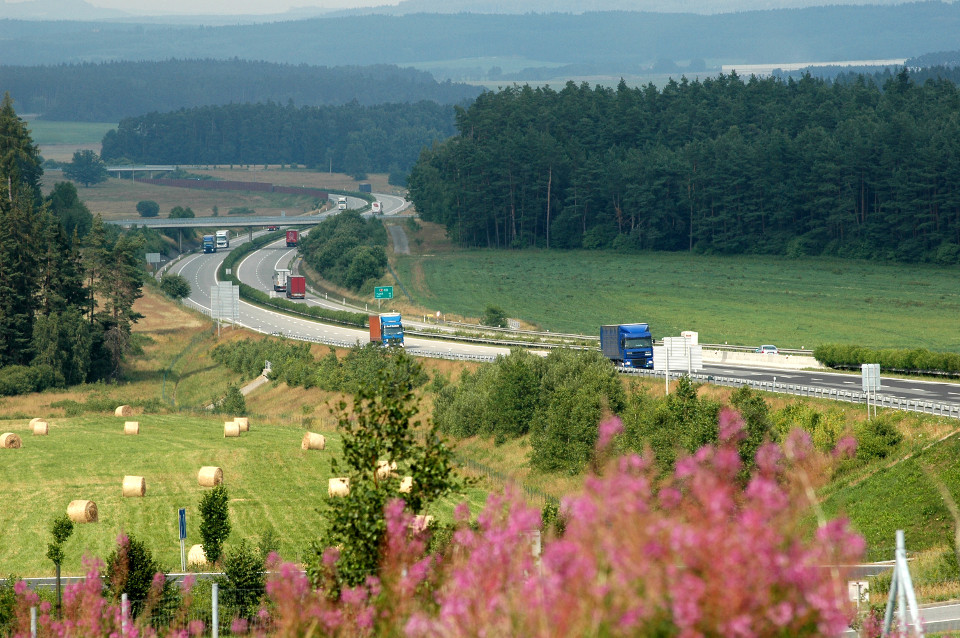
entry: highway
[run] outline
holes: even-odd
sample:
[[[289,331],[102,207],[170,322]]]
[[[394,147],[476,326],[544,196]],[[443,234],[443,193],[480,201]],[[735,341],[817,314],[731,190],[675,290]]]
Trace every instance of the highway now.
[[[748,384],[759,389],[850,400],[861,392],[861,376],[817,370],[795,370],[776,367],[781,355],[767,355],[762,363],[744,364],[706,363],[696,380],[722,382],[728,385]],[[315,322],[274,312],[241,301],[238,325],[263,333],[344,346],[368,342],[368,336],[365,330]],[[960,418],[960,384],[882,377],[881,406],[891,407],[910,401],[914,409]],[[173,265],[169,270],[185,277],[191,285],[191,295],[186,302],[209,314],[210,290],[216,281],[216,272],[227,252],[189,255]],[[288,267],[296,255],[295,249],[287,248],[282,239],[246,256],[236,267],[236,275],[245,283],[261,290],[272,291],[272,274],[277,267]],[[508,353],[510,348],[414,337],[409,335],[406,339],[407,351],[414,355],[487,361]],[[383,204],[385,216],[395,215],[409,205],[402,198],[384,194],[376,194]],[[335,301],[308,295],[306,303],[336,309],[346,309]],[[354,198],[348,205],[358,207],[366,203]],[[231,240],[231,247],[243,243],[246,239]],[[407,325],[413,326],[418,323],[410,320]]]

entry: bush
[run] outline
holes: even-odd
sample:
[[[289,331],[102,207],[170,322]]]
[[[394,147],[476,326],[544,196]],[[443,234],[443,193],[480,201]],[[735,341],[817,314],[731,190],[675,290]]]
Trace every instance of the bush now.
[[[264,558],[258,550],[247,545],[245,540],[241,540],[239,545],[226,553],[223,562],[224,575],[217,580],[221,587],[223,604],[235,611],[238,617],[251,620],[257,611],[265,591],[265,579]]]
[[[160,210],[159,204],[157,202],[150,200],[141,200],[136,205],[136,210],[141,217],[158,217]]]
[[[247,409],[244,396],[238,387],[232,384],[229,384],[225,395],[214,403],[214,412],[221,414],[228,414],[241,416],[247,414]]]
[[[485,309],[482,317],[480,323],[486,326],[506,328],[508,325],[506,313],[501,307],[494,305],[488,305]]]
[[[179,300],[188,297],[191,291],[189,283],[183,276],[171,273],[166,273],[161,280],[160,287],[164,293],[173,298]]]
[[[173,585],[167,582],[163,571],[143,542],[131,536],[121,535],[118,541],[118,546],[107,559],[106,573],[107,589],[113,598],[119,599],[121,594],[126,593],[130,602],[131,613],[136,618],[151,604],[155,604],[163,598],[169,598],[173,593]]]
[[[229,519],[228,493],[226,487],[222,485],[218,485],[203,494],[198,507],[201,518],[200,529],[201,542],[207,559],[211,564],[216,564],[220,559],[224,542],[229,535],[231,530]]]

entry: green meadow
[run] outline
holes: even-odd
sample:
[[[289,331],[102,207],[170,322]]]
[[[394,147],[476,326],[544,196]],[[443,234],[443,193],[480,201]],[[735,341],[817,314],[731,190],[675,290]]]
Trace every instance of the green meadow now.
[[[117,123],[65,122],[59,122],[39,120],[30,120],[26,122],[34,143],[41,146],[50,145],[70,145],[99,144],[106,132],[117,128]]]
[[[98,523],[77,524],[65,547],[64,574],[83,574],[83,556],[108,557],[122,531],[142,539],[166,569],[179,572],[178,508],[187,509],[187,548],[200,542],[198,504],[204,489],[197,482],[201,466],[221,466],[228,492],[232,529],[226,548],[244,539],[255,544],[267,529],[273,529],[279,540],[281,557],[299,562],[320,530],[322,518],[318,510],[326,498],[331,456],[341,454],[340,436],[328,431],[325,451],[304,451],[299,447],[305,430],[298,425],[266,424],[251,418],[250,431],[237,438],[223,438],[223,418],[170,415],[143,415],[129,419],[139,419],[140,435],[124,435],[124,418],[102,415],[51,419],[48,436],[33,436],[26,421],[0,421],[0,432],[17,432],[24,442],[21,449],[0,449],[0,485],[4,485],[4,505],[0,510],[0,573],[24,576],[53,575],[53,565],[45,558],[51,522],[75,499],[94,500],[100,513]],[[450,520],[455,503],[466,499],[475,510],[483,501],[485,494],[471,488],[465,497],[454,497],[436,504],[432,511],[440,520]],[[145,476],[147,493],[141,498],[122,498],[122,482],[125,475]]]
[[[752,345],[772,343],[784,348],[812,348],[827,341],[878,347],[905,348],[922,347],[939,351],[960,351],[960,268],[829,259],[791,259],[762,256],[720,256],[656,252],[633,254],[587,251],[554,252],[473,250],[444,252],[441,248],[432,254],[396,256],[396,271],[416,304],[431,310],[479,318],[488,304],[501,306],[509,316],[558,332],[598,334],[600,324],[649,322],[656,338],[697,330],[702,343]]]

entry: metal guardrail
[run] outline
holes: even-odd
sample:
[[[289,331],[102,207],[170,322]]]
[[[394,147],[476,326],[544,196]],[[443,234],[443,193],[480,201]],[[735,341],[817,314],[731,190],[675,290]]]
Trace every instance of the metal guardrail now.
[[[810,397],[861,404],[867,404],[867,393],[803,385],[750,380],[744,378],[709,375],[698,373],[688,375],[684,374],[671,374],[672,379],[687,376],[694,380],[732,387],[747,386],[764,391]],[[950,418],[960,419],[960,405],[939,403],[917,400],[911,400],[879,394],[871,397],[871,404],[875,401],[878,407],[928,414]],[[618,368],[621,373],[657,377],[664,376],[663,372],[644,369]]]

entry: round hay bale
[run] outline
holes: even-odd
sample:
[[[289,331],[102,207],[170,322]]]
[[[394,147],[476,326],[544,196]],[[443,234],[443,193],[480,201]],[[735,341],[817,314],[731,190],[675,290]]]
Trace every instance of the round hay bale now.
[[[232,421],[224,422],[224,437],[240,437],[240,428],[238,424]]]
[[[411,522],[409,526],[414,533],[426,531],[435,518],[431,515],[416,515]]]
[[[405,476],[401,481],[399,488],[399,492],[404,493],[410,493],[412,489],[412,476]]]
[[[241,432],[245,432],[249,431],[249,421],[248,417],[235,417],[234,421],[239,427]]]
[[[120,405],[115,410],[115,416],[120,417],[128,417],[133,415],[133,411],[130,405]]]
[[[31,422],[33,434],[36,435],[47,435],[49,430],[48,423],[43,420],[36,420],[36,422]]]
[[[21,438],[16,433],[5,433],[0,436],[0,448],[13,449],[17,449],[21,448],[22,444]]]
[[[396,472],[397,466],[396,462],[389,463],[386,461],[379,461],[376,473],[377,480],[383,480],[388,478],[397,476]]]
[[[304,436],[301,445],[301,449],[306,450],[325,450],[325,437],[319,433],[307,432]]]
[[[127,421],[124,425],[124,435],[139,435],[139,422],[133,421]]]
[[[67,512],[69,518],[76,523],[92,523],[98,521],[98,512],[96,504],[92,501],[88,500],[75,500],[70,502]]]
[[[190,566],[205,567],[208,563],[202,545],[196,544],[191,547],[188,553],[187,560],[187,565]]]
[[[330,478],[328,484],[328,496],[333,497],[344,497],[349,495],[349,477],[338,477],[336,478]]]
[[[200,469],[198,476],[199,485],[205,487],[214,487],[223,483],[223,472],[220,467],[212,466],[205,466]]]
[[[32,418],[29,423],[29,424],[32,428],[36,423],[40,422],[45,421],[45,419],[40,417],[35,417],[37,418]]]
[[[145,495],[146,487],[145,478],[142,476],[128,476],[123,477],[122,492],[123,497],[142,497]]]

